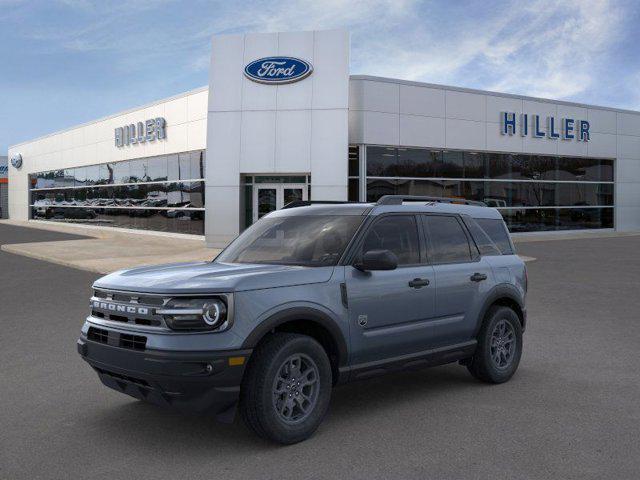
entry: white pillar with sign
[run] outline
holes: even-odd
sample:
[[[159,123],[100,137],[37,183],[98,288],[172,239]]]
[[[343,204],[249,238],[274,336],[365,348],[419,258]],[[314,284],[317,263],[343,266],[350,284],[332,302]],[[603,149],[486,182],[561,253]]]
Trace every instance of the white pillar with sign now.
[[[241,175],[310,175],[311,200],[347,200],[349,57],[349,34],[344,30],[322,31],[213,36],[212,43],[207,130],[206,201],[206,239],[209,246],[223,247],[240,232]],[[278,209],[284,204],[286,194],[295,195],[299,186],[286,184],[262,191],[253,186],[253,219],[259,218],[259,200],[255,197],[262,195],[265,208],[273,202]],[[302,194],[306,200],[307,189],[303,187]]]

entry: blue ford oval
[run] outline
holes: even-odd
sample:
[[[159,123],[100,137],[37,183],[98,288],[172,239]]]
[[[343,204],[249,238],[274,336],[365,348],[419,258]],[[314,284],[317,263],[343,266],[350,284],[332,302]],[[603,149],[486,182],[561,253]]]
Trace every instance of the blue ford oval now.
[[[309,62],[293,57],[276,56],[258,59],[246,65],[244,71],[246,76],[250,79],[256,82],[268,84],[281,84],[295,82],[303,79],[310,75],[313,69]]]

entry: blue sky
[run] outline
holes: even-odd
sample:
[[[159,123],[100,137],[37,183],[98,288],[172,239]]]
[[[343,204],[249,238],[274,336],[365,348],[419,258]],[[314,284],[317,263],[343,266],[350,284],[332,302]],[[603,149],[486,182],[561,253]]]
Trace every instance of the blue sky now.
[[[635,0],[517,1],[486,1],[339,0],[271,1],[71,0],[0,0],[0,155],[9,145],[207,84],[211,34],[345,28],[352,32],[351,72],[514,93],[640,110],[640,2]]]

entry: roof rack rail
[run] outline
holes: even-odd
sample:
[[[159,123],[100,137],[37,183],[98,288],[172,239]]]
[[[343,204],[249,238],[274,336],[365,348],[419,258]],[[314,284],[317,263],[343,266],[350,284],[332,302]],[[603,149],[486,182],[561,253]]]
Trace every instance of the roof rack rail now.
[[[461,198],[447,197],[424,196],[402,195],[383,195],[376,203],[376,205],[402,205],[403,202],[408,201],[414,201],[419,202],[421,201],[430,202],[471,205],[484,207],[488,206],[484,202],[469,200]]]
[[[293,208],[308,206],[321,204],[325,205],[338,204],[359,203],[357,202],[348,201],[318,200],[295,200],[283,206],[282,209],[286,209]]]

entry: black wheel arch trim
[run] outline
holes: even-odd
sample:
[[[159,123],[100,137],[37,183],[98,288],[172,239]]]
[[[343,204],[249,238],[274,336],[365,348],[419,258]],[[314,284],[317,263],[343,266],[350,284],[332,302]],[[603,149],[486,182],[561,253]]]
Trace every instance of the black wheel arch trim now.
[[[523,332],[526,326],[526,310],[525,305],[520,293],[515,286],[508,284],[499,284],[492,289],[487,296],[479,313],[474,336],[478,334],[486,314],[491,306],[502,299],[507,299],[516,303],[519,307],[522,313],[520,316],[516,311],[521,320]]]
[[[326,313],[311,307],[296,306],[298,307],[292,307],[276,312],[261,322],[247,337],[243,343],[241,348],[247,348],[251,349],[255,348],[262,338],[272,330],[279,326],[291,321],[308,321],[316,323],[327,330],[334,340],[338,350],[340,367],[346,365],[348,360],[348,350],[346,340],[340,328],[332,318]]]

